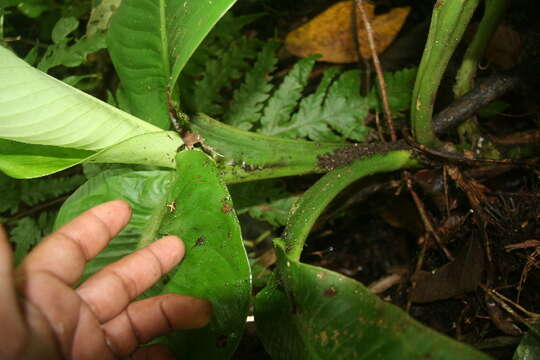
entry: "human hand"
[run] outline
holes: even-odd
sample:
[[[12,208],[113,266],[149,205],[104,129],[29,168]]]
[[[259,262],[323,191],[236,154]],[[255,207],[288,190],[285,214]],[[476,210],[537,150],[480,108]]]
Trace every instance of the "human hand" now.
[[[111,201],[89,210],[44,239],[25,259],[19,267],[13,269],[11,251],[5,232],[0,228],[0,326],[0,360],[67,359],[83,360],[88,359],[117,359],[129,356],[133,359],[173,359],[165,345],[138,346],[170,331],[202,327],[209,322],[212,310],[209,301],[184,295],[168,294],[130,302],[180,262],[184,254],[184,245],[177,237],[167,236],[136,252],[106,267],[90,277],[77,288],[72,288],[83,272],[85,263],[96,256],[129,221],[131,214],[130,206],[125,201]]]

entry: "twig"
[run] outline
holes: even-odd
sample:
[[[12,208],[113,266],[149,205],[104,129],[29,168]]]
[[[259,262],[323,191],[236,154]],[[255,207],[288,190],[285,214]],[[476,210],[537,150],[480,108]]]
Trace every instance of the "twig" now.
[[[375,294],[380,294],[384,292],[395,285],[401,282],[402,276],[403,275],[397,274],[391,274],[379,279],[372,283],[368,286],[368,290]]]
[[[529,168],[534,168],[535,165],[540,159],[537,157],[524,160],[504,159],[496,160],[497,159],[474,158],[468,158],[461,154],[434,149],[418,143],[411,137],[405,134],[405,140],[412,148],[420,153],[424,153],[436,157],[441,158],[456,163],[462,163],[475,165],[480,163],[501,164],[511,165]]]
[[[435,116],[433,120],[433,131],[439,136],[445,134],[450,130],[458,126],[469,118],[480,108],[490,103],[507,92],[515,88],[520,82],[519,76],[498,74],[487,77],[483,80],[472,90],[454,101],[446,108]]]
[[[21,218],[32,215],[32,214],[36,213],[60,203],[64,202],[70,195],[65,195],[33,207],[29,209],[20,212],[11,217],[3,219],[2,223],[10,223]]]
[[[375,120],[377,131],[378,136],[380,141],[383,142],[385,142],[384,135],[381,124],[380,119],[379,112],[376,112],[375,115]]]
[[[375,42],[373,34],[373,30],[363,6],[363,0],[356,0],[356,6],[359,10],[365,27],[372,56],[372,58],[379,84],[381,98],[383,103],[383,107],[392,142],[396,142],[397,138],[389,105],[387,93],[387,87],[380,62],[378,56]]]
[[[409,190],[418,210],[424,224],[427,230],[432,234],[436,241],[438,245],[445,255],[449,261],[453,261],[454,258],[448,249],[444,245],[441,239],[437,233],[431,222],[424,206],[421,200],[418,195],[414,190],[412,185],[412,181],[407,171],[403,173]]]

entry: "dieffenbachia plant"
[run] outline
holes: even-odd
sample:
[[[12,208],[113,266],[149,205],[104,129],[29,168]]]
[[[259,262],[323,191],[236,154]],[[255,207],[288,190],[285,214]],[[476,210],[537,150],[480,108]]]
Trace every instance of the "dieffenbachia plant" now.
[[[216,161],[204,151],[185,149],[182,137],[175,131],[168,130],[178,111],[179,99],[190,95],[179,93],[177,81],[185,64],[209,31],[236,0],[159,0],[123,0],[113,19],[106,39],[131,115],[104,103],[29,66],[6,48],[0,47],[0,170],[13,177],[24,178],[44,176],[83,162],[92,162],[152,165],[148,170],[115,169],[102,172],[80,187],[63,205],[55,222],[58,227],[94,205],[113,199],[126,199],[133,207],[133,218],[121,234],[86,268],[85,276],[165,234],[176,234],[186,242],[187,254],[183,262],[147,293],[178,292],[206,298],[213,302],[214,314],[211,323],[204,329],[176,333],[163,338],[182,357],[193,359],[225,359],[231,357],[242,336],[251,298],[251,275],[234,206],[225,184],[314,172],[327,173],[293,205],[286,229],[281,239],[275,241],[277,265],[271,280],[255,299],[255,318],[259,335],[268,352],[277,359],[377,358],[484,359],[485,355],[433,331],[418,323],[397,307],[384,303],[359,283],[334,272],[301,263],[300,255],[311,227],[329,202],[350,183],[366,176],[418,166],[409,147],[403,142],[384,147],[313,142],[272,137],[233,128],[202,114],[192,117],[187,123],[189,130],[200,135],[205,149],[216,156]],[[469,11],[454,4],[448,16],[441,12],[433,18],[446,26],[444,36],[461,37],[461,28],[450,29],[467,23]],[[414,112],[416,134],[426,143],[430,143],[429,127],[423,127],[430,113],[429,107],[421,114]],[[414,101],[422,100],[436,86],[426,89],[418,85]],[[429,58],[438,54],[431,52],[425,57],[441,68],[446,60]],[[421,68],[420,77],[430,68],[429,64]],[[430,105],[419,102],[419,111]]]

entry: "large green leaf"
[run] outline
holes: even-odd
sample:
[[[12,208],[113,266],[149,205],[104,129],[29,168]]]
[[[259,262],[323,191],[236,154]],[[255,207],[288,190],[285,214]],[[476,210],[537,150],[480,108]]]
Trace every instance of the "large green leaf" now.
[[[107,40],[112,59],[128,98],[133,114],[163,128],[168,128],[170,122],[168,113],[167,96],[172,93],[179,75],[188,60],[210,30],[224,13],[233,5],[236,0],[215,0],[211,1],[191,0],[176,1],[172,0],[124,0],[112,19]]]
[[[167,132],[84,93],[30,66],[7,49],[0,46],[0,170],[13,177],[28,178],[47,175],[85,161],[131,163],[173,167],[176,149],[183,143],[177,133]]]
[[[56,219],[55,228],[59,227],[71,220],[93,206],[115,199],[122,199],[128,201],[132,208],[132,216],[131,220],[124,230],[110,243],[108,247],[93,260],[86,265],[84,278],[91,275],[104,266],[117,260],[135,250],[142,239],[152,238],[156,237],[156,231],[165,214],[167,190],[171,187],[174,175],[172,171],[142,171],[108,170],[92,178],[73,193],[63,205],[60,210]]]
[[[275,360],[284,359],[393,359],[412,360],[423,359],[442,360],[467,359],[476,360],[489,359],[486,355],[423,326],[397,307],[381,300],[358,282],[337,273],[318,267],[303,264],[287,256],[282,242],[278,241],[276,250],[278,257],[278,276],[256,297],[255,308],[257,330],[267,350]]]
[[[181,152],[177,158],[177,172],[179,179],[169,195],[169,201],[176,201],[176,211],[168,216],[163,223],[161,231],[178,235],[186,242],[187,255],[177,272],[166,286],[165,291],[179,292],[210,299],[214,308],[214,317],[209,327],[204,329],[175,334],[169,337],[170,343],[184,359],[226,359],[232,354],[242,335],[249,304],[251,284],[250,270],[242,240],[240,228],[229,193],[218,175],[218,170],[213,161],[199,151]]]
[[[99,150],[118,143],[131,137],[147,133],[162,130],[61,82],[30,66],[4,47],[0,47],[0,138],[24,143],[57,146],[89,150]]]
[[[0,139],[0,170],[10,176],[17,178],[33,178],[48,175],[62,170],[83,162],[112,163],[138,164],[174,168],[176,152],[182,141],[177,133],[173,132],[159,131],[136,136],[96,152],[92,151],[43,145],[27,144],[13,141]]]
[[[241,236],[240,229],[227,189],[220,179],[214,161],[200,151],[183,151],[176,156],[177,171],[140,171],[110,170],[92,178],[74,193],[63,206],[59,213],[56,226],[60,226],[94,205],[114,199],[126,199],[133,207],[133,217],[128,225],[95,260],[91,261],[84,272],[87,276],[102,267],[165,234],[174,234],[180,236],[186,244],[186,258],[169,276],[164,291],[188,294],[209,299],[214,306],[214,315],[210,325],[201,330],[177,333],[169,336],[170,344],[184,357],[191,359],[225,359],[230,356],[236,347],[243,331],[250,297],[250,271]]]
[[[514,354],[512,360],[534,360],[540,358],[540,323],[536,322],[529,325],[529,331],[522,337],[521,341]]]

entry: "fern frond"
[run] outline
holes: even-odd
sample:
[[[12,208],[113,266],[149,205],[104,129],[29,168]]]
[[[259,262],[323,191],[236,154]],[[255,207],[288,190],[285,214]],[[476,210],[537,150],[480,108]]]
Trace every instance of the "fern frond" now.
[[[285,123],[289,121],[292,114],[296,107],[304,89],[308,82],[309,76],[312,70],[317,56],[312,56],[301,60],[295,64],[291,71],[287,74],[282,83],[269,100],[261,119],[261,125],[260,132],[267,135],[279,135],[281,126]]]
[[[360,72],[357,70],[352,70],[344,73],[332,84],[328,91],[321,115],[321,119],[332,127],[336,131],[342,135],[344,139],[350,139],[362,142],[365,141],[370,129],[363,124],[368,114],[369,106],[367,98],[360,97]]]
[[[0,192],[1,196],[0,203],[0,213],[6,213],[13,214],[17,212],[19,207],[20,198],[19,185],[19,181],[9,177],[1,172],[0,173]]]
[[[234,16],[230,13],[226,13],[207,36],[192,56],[184,68],[182,76],[188,75],[193,77],[203,75],[207,62],[214,57],[222,56],[227,50],[232,41],[242,37],[242,29],[247,25],[260,18],[263,14],[257,14],[238,16]]]
[[[240,78],[243,71],[248,68],[247,60],[255,58],[259,47],[259,41],[243,37],[232,42],[228,50],[221,57],[209,60],[206,65],[206,68],[202,79],[195,81],[189,102],[194,112],[203,112],[210,115],[218,115],[223,113],[223,98],[220,91],[234,79]]]
[[[69,177],[63,177],[45,178],[26,180],[21,181],[20,186],[20,200],[31,206],[59,196],[74,190],[85,181],[85,177],[81,175],[74,175]]]
[[[274,71],[277,61],[276,53],[279,43],[275,41],[271,41],[265,45],[259,54],[253,67],[247,72],[243,84],[234,92],[233,99],[233,103],[227,111],[223,119],[224,122],[242,129],[249,130],[254,124],[258,122],[262,114],[264,103],[269,97],[273,86],[270,82],[271,77],[268,75]]]
[[[15,251],[15,263],[19,264],[34,244],[35,245],[41,239],[42,233],[37,223],[33,218],[29,217],[24,217],[16,222],[14,226],[10,232],[10,240],[16,244]]]
[[[321,115],[324,101],[329,87],[339,72],[337,67],[326,70],[316,92],[308,96],[301,100],[298,112],[293,115],[290,122],[281,126],[275,130],[275,134],[279,136],[284,136],[293,138],[306,137],[315,141],[339,141],[339,137],[333,133],[332,129],[322,120]]]

